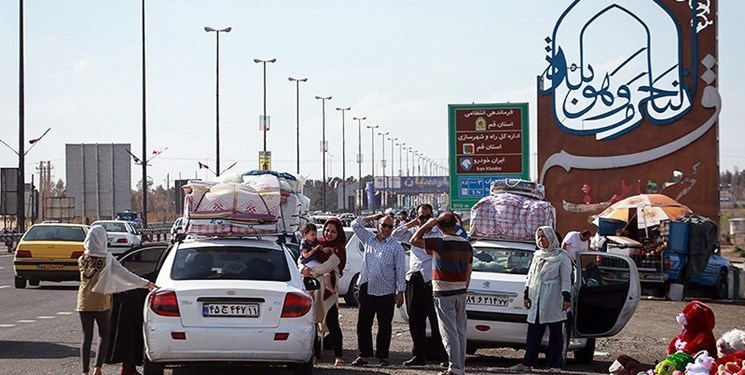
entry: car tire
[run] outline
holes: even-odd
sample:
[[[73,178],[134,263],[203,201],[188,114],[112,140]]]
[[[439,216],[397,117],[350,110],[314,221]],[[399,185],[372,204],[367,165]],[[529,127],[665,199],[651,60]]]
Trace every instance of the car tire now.
[[[716,299],[726,299],[728,296],[728,289],[727,270],[721,270],[713,290],[713,297]]]
[[[308,362],[301,364],[292,364],[288,366],[289,370],[295,375],[312,375],[313,370],[314,366],[313,362],[313,358],[311,358]]]
[[[29,279],[28,282],[29,285],[32,286],[39,286],[40,282],[40,280],[38,279]]]
[[[359,274],[356,274],[352,279],[348,288],[347,293],[344,297],[345,304],[352,307],[356,307],[360,304],[357,297],[358,293],[358,289],[357,282],[359,278]]]
[[[143,375],[164,375],[164,365],[151,362],[144,354],[143,363]]]
[[[26,287],[26,279],[20,276],[15,276],[15,283],[14,285],[16,289],[22,289]]]
[[[596,340],[595,338],[588,338],[585,346],[579,350],[574,352],[574,357],[575,361],[581,364],[587,365],[592,363],[594,356]]]

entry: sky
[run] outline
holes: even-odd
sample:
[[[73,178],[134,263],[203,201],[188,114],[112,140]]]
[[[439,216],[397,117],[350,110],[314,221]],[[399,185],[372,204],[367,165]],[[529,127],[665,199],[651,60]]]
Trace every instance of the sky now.
[[[258,168],[257,155],[263,144],[258,120],[263,110],[263,67],[252,59],[278,59],[266,67],[267,114],[271,116],[271,130],[267,132],[267,149],[273,152],[272,168],[295,172],[296,86],[288,77],[309,78],[300,87],[301,174],[311,179],[321,179],[322,102],[314,96],[333,96],[325,105],[325,125],[330,157],[328,176],[342,176],[342,113],[335,108],[352,107],[346,114],[346,175],[357,176],[358,126],[352,117],[367,117],[362,123],[363,176],[371,172],[371,130],[364,127],[370,124],[441,164],[448,165],[448,104],[528,102],[530,117],[531,155],[535,153],[536,115],[536,77],[546,69],[544,41],[571,0],[375,1],[311,1],[146,0],[147,151],[169,147],[149,163],[148,174],[156,185],[178,178],[210,178],[209,172],[198,169],[198,161],[215,167],[215,34],[204,32],[204,27],[233,27],[229,34],[220,34],[220,88],[221,168],[237,163],[230,173]],[[40,161],[52,161],[54,179],[65,179],[65,143],[131,143],[134,154],[141,155],[141,2],[132,0],[25,0],[25,139],[37,138],[48,128],[53,128],[26,156],[27,182]],[[745,1],[721,0],[719,11],[719,86],[724,105],[719,119],[721,170],[745,167],[744,93],[745,77],[739,73],[745,60],[741,39],[745,32]],[[0,127],[0,139],[18,149],[18,0],[0,0]],[[18,157],[0,144],[0,167],[17,167]],[[375,135],[375,159],[380,163],[382,136]],[[133,164],[132,185],[141,178],[141,169]],[[386,159],[390,159],[390,141],[386,140]],[[395,162],[401,159],[395,146]]]

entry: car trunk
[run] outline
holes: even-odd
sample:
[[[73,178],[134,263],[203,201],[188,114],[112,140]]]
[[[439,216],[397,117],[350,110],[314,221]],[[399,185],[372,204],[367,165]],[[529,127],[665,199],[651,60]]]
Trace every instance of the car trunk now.
[[[515,313],[519,308],[519,313],[524,314],[523,305],[523,293],[526,279],[526,275],[517,275],[500,273],[482,272],[473,272],[468,292],[467,301],[467,310],[472,311],[481,311],[501,313]]]
[[[79,242],[51,241],[29,241],[22,243],[18,250],[27,250],[31,252],[33,258],[69,260],[73,252],[84,250],[83,244]]]
[[[279,326],[285,296],[288,288],[285,282],[250,281],[240,280],[200,280],[198,281],[176,281],[175,286],[179,307],[181,320],[184,327],[212,327],[273,328]]]

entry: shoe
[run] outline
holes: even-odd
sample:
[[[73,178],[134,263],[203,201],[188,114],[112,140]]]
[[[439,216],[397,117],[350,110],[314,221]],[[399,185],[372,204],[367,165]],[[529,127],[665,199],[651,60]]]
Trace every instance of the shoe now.
[[[358,367],[362,367],[368,365],[368,360],[364,359],[361,357],[357,357],[356,359],[352,361],[350,365],[353,366]]]
[[[532,371],[532,367],[524,365],[525,364],[519,363],[518,364],[511,367],[507,368],[507,371],[513,373],[527,373]]]
[[[404,362],[403,361],[403,365],[408,367],[413,366],[424,366],[427,364],[426,360],[418,358],[419,357],[412,357],[412,358]]]
[[[440,367],[445,368],[449,368],[449,362],[447,361],[442,361],[444,362],[440,362]]]
[[[347,364],[346,363],[343,358],[336,358],[335,361],[334,366],[337,367],[343,366]]]
[[[548,370],[548,374],[555,375],[561,374],[561,368],[551,368]]]
[[[385,359],[381,359],[379,365],[378,363],[378,367],[386,367],[390,366],[390,362],[389,361]]]
[[[440,375],[456,375],[455,373],[449,370],[447,370],[443,371],[444,372],[437,374]]]

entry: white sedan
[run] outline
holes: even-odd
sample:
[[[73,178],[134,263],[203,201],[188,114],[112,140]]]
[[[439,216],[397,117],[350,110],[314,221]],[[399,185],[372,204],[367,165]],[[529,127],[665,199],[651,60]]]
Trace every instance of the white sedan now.
[[[253,238],[208,238],[178,242],[171,248],[162,264],[155,283],[161,288],[150,294],[145,309],[144,337],[145,343],[144,374],[163,374],[164,367],[177,367],[226,364],[239,365],[251,364],[286,365],[296,374],[311,374],[313,369],[312,357],[316,338],[315,313],[309,290],[318,288],[319,283],[313,279],[306,284],[297,269],[291,252],[274,238],[269,237]]]
[[[523,305],[523,293],[529,267],[532,260],[536,244],[530,243],[490,240],[480,240],[472,243],[474,248],[473,269],[467,297],[468,330],[467,335],[467,353],[474,354],[478,348],[505,347],[524,348],[527,331],[527,311]],[[596,337],[612,337],[621,330],[631,318],[640,300],[639,276],[634,262],[626,256],[601,252],[580,252],[574,260],[573,287],[573,306],[565,328],[565,352],[573,350],[575,360],[581,363],[590,363],[593,359]],[[548,331],[543,340],[543,345],[548,346]]]
[[[117,255],[125,252],[130,249],[141,245],[142,241],[141,236],[129,222],[118,220],[100,220],[92,223],[91,225],[98,225],[103,226],[107,233],[108,249],[112,254]]]

